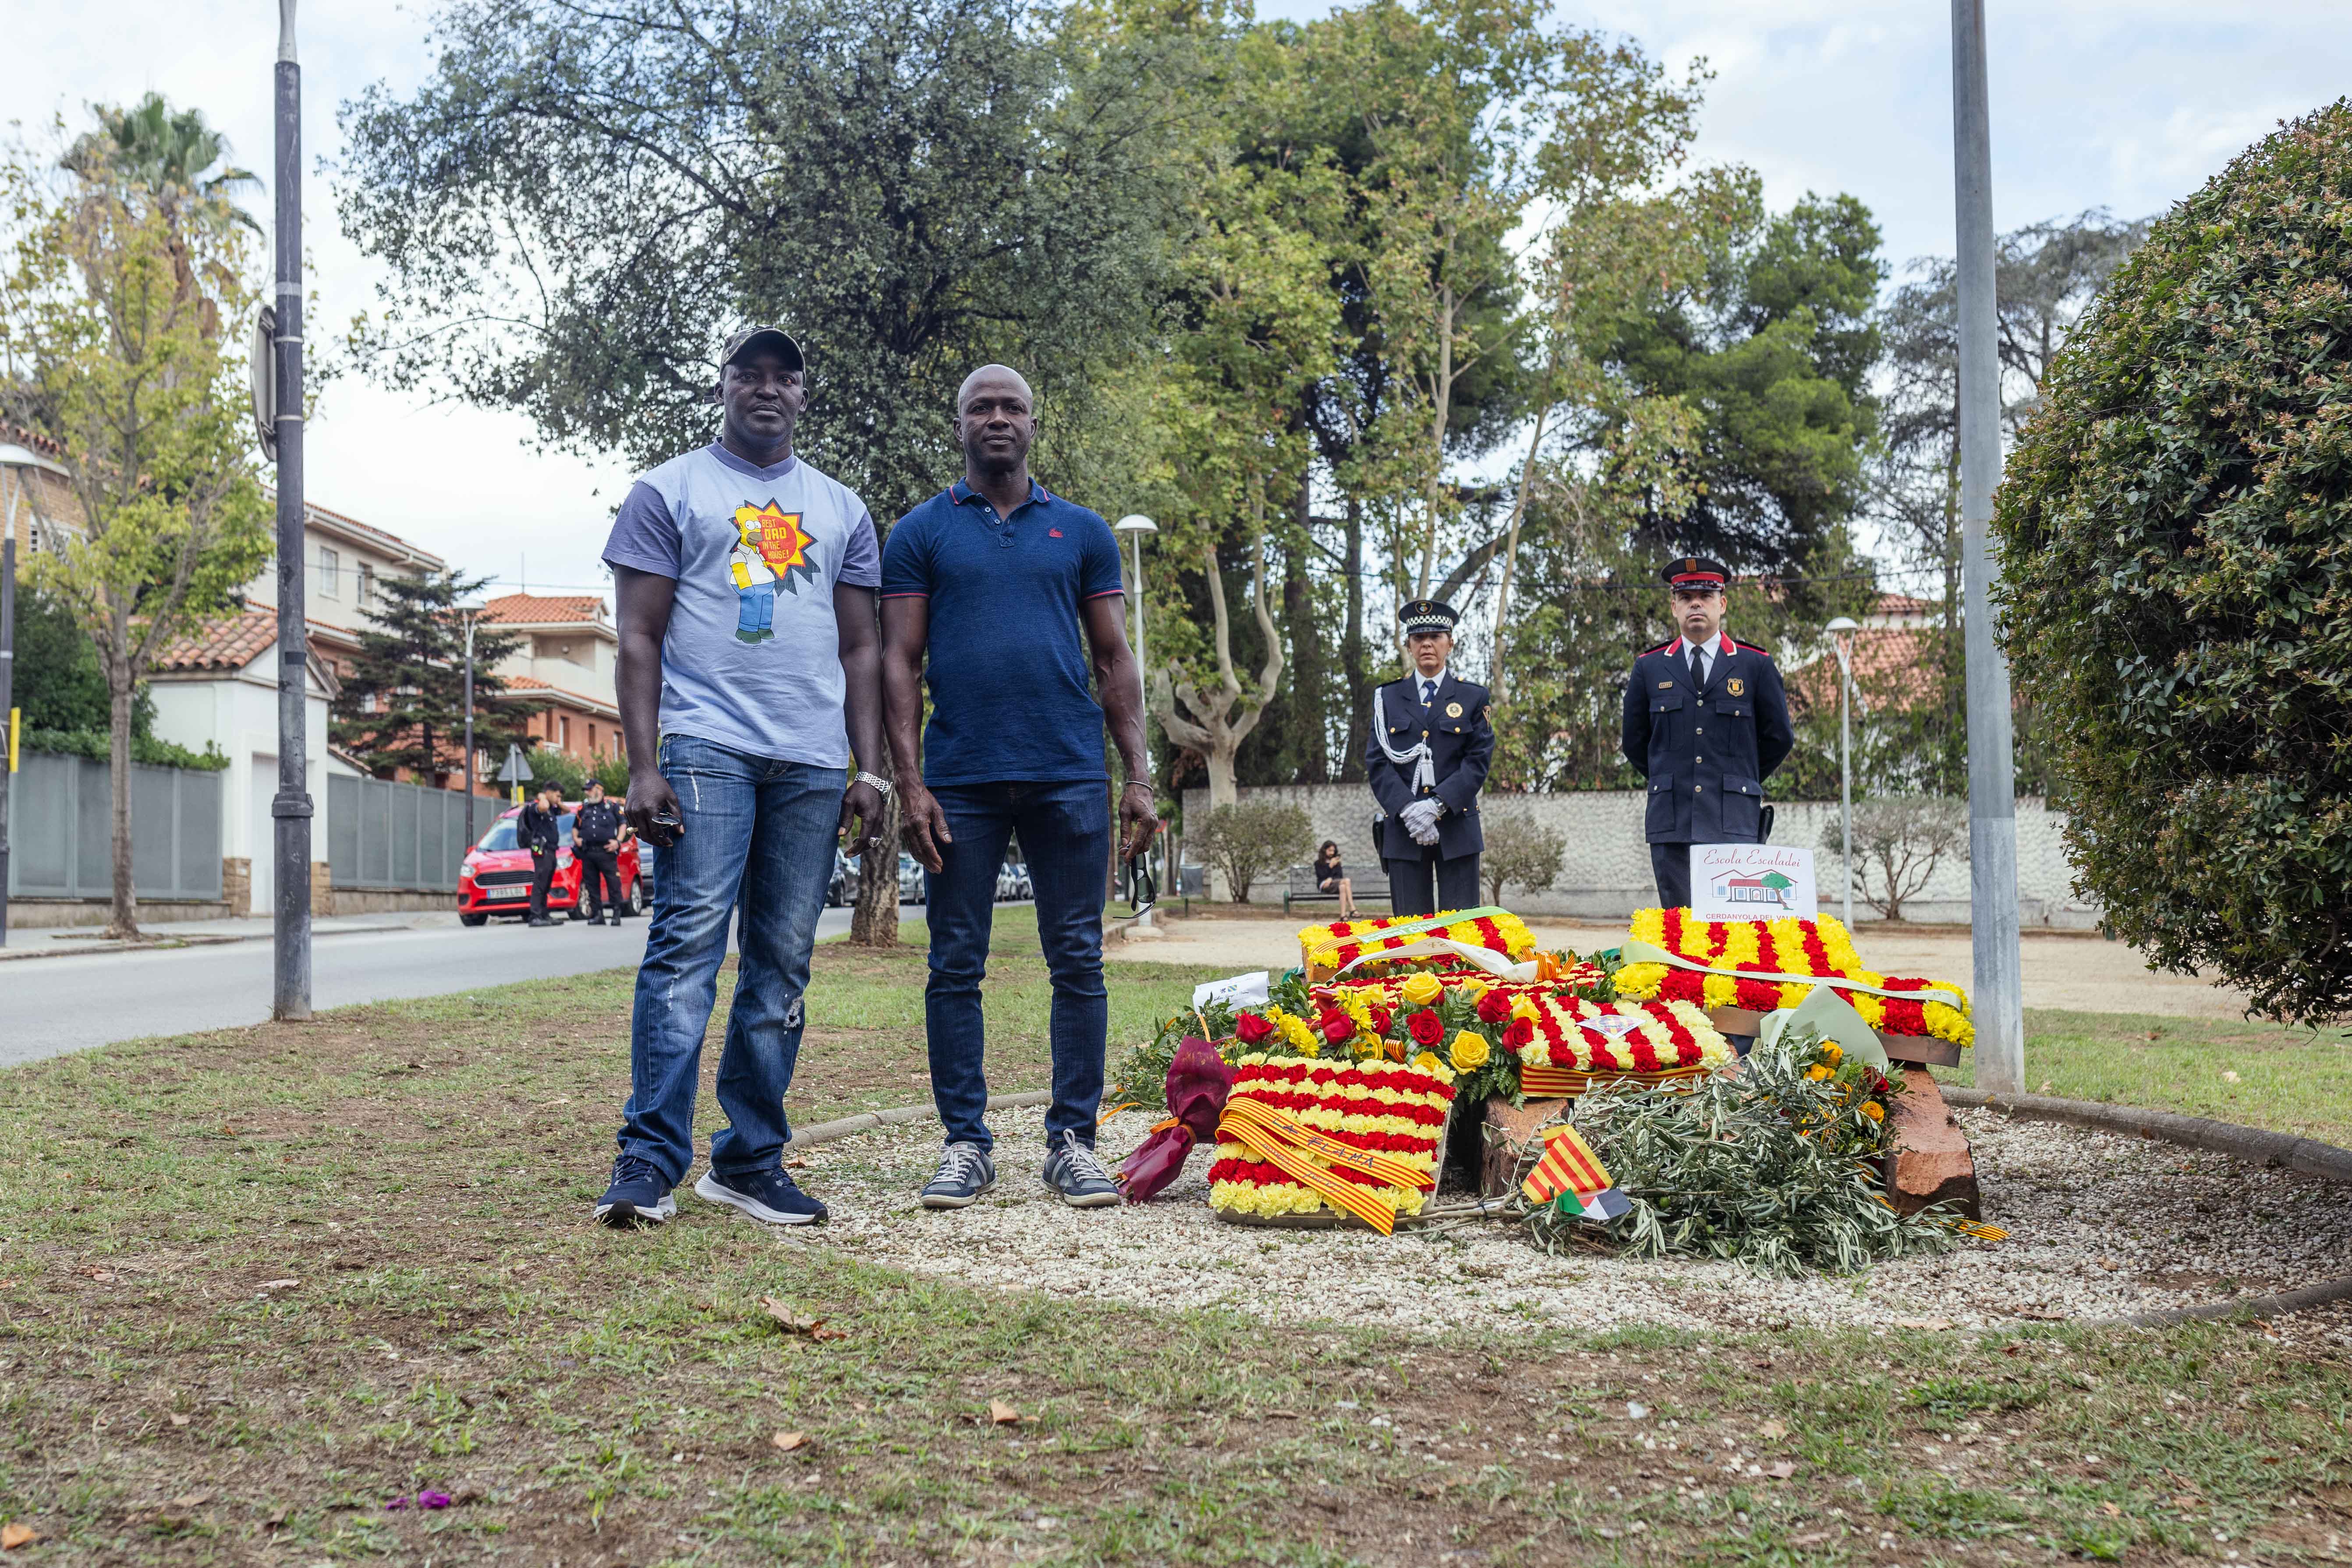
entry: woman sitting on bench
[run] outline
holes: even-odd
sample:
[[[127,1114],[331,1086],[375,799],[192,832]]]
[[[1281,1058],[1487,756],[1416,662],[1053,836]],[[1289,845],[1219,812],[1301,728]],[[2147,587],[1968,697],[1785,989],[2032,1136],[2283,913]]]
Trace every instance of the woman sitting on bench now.
[[[1320,892],[1336,894],[1340,901],[1340,919],[1352,921],[1357,913],[1353,900],[1351,882],[1345,874],[1336,841],[1326,840],[1318,851],[1312,868],[1316,886]]]

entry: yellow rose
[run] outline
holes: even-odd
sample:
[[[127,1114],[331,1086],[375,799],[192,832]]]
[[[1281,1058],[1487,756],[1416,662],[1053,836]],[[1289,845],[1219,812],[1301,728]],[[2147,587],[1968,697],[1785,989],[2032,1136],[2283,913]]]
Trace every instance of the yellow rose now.
[[[1512,1018],[1523,1018],[1532,1023],[1540,1022],[1540,1014],[1531,1000],[1522,997],[1512,1009],[1511,1015]]]
[[[1424,1071],[1433,1072],[1439,1070],[1442,1065],[1438,1058],[1432,1052],[1424,1050],[1417,1054],[1412,1059],[1412,1065]]]
[[[1424,970],[1415,973],[1405,980],[1400,992],[1404,1002],[1416,1007],[1428,1005],[1437,1000],[1444,989],[1441,981]]]
[[[1834,1041],[1823,1042],[1822,1048],[1823,1060],[1833,1067],[1842,1060],[1843,1053],[1842,1047]]]
[[[1483,997],[1491,987],[1488,983],[1468,978],[1459,983],[1457,988],[1464,998],[1474,1004]]]
[[[1484,1037],[1470,1031],[1465,1030],[1457,1035],[1450,1049],[1451,1064],[1459,1071],[1471,1071],[1486,1064],[1489,1058],[1491,1048]]]
[[[1808,1079],[1815,1081],[1824,1080],[1832,1076],[1829,1067],[1817,1065],[1808,1068],[1805,1075]]]
[[[1864,1103],[1862,1108],[1863,1114],[1874,1122],[1883,1121],[1885,1114],[1884,1107],[1875,1101]]]

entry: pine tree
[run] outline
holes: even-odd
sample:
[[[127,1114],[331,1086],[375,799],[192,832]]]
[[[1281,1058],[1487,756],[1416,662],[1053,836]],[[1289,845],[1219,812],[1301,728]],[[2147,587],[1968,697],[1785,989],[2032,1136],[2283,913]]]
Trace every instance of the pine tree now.
[[[488,581],[446,574],[377,578],[377,602],[366,612],[370,622],[333,707],[334,741],[380,775],[404,767],[425,783],[463,768],[465,630],[457,605]],[[491,668],[520,647],[521,637],[478,623],[474,637],[475,742],[478,753],[501,756],[510,743],[530,747],[523,723],[538,707],[488,700],[506,687]]]

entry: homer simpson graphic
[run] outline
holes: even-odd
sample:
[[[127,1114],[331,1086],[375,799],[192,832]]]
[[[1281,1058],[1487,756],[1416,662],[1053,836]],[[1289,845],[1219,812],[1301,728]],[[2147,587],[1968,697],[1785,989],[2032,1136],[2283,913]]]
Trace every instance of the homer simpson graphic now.
[[[776,574],[763,558],[761,546],[764,513],[747,507],[737,510],[739,540],[729,554],[730,574],[738,591],[740,603],[737,639],[751,645],[772,639]]]

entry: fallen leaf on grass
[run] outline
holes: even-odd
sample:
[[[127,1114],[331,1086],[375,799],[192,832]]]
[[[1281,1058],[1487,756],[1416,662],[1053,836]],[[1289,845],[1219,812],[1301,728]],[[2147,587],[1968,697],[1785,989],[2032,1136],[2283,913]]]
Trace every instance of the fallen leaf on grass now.
[[[1906,1318],[1893,1320],[1891,1326],[1900,1330],[1925,1331],[1943,1331],[1955,1327],[1954,1321],[1947,1318]]]
[[[270,1291],[299,1287],[302,1281],[295,1278],[283,1278],[262,1282],[258,1289],[263,1291]]]
[[[761,1301],[769,1315],[788,1333],[805,1337],[817,1342],[847,1339],[846,1331],[828,1327],[823,1319],[801,1315],[781,1299],[767,1296]]]
[[[280,1504],[264,1521],[266,1528],[276,1529],[281,1527],[286,1523],[290,1516],[290,1506]]]
[[[188,1415],[172,1413],[169,1416],[170,1425],[175,1427],[184,1427],[190,1425],[192,1418]]]
[[[1776,1420],[1768,1420],[1760,1425],[1758,1429],[1758,1436],[1767,1440],[1774,1440],[1786,1436],[1787,1430],[1785,1425]]]
[[[38,1532],[29,1525],[13,1521],[0,1528],[0,1550],[15,1550],[39,1540]]]
[[[1765,1468],[1764,1473],[1769,1477],[1775,1479],[1790,1479],[1795,1473],[1796,1468],[1794,1464],[1785,1460],[1777,1462]]]
[[[172,1499],[167,1506],[181,1509],[195,1509],[211,1500],[214,1494],[208,1489],[181,1496]]]
[[[2119,1505],[2112,1501],[2105,1501],[2100,1505],[2103,1511],[2111,1517],[2120,1516],[2122,1510]]]
[[[798,1431],[780,1431],[772,1436],[772,1445],[780,1451],[792,1452],[806,1447],[809,1441],[805,1433]]]
[[[989,1409],[990,1418],[992,1424],[1002,1426],[1017,1425],[1024,1418],[1013,1405],[1000,1400],[992,1400]]]

